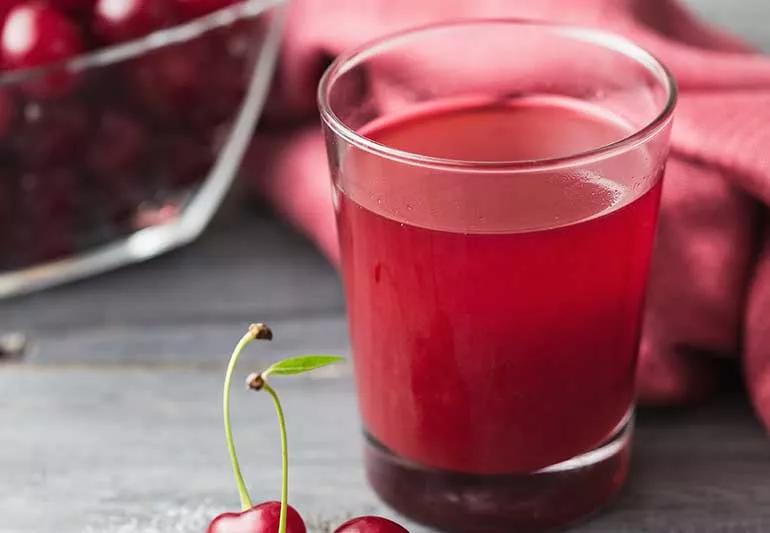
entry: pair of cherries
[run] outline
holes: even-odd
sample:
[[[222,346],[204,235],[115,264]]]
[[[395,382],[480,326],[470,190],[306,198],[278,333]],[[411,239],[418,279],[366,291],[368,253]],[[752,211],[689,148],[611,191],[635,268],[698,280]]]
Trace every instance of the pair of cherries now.
[[[217,516],[210,525],[207,533],[275,533],[279,531],[280,502],[271,501],[261,503],[242,513],[227,513]],[[409,533],[404,527],[388,519],[377,516],[363,516],[349,520],[338,527],[334,533]],[[306,533],[306,527],[300,515],[294,508],[289,506],[288,509],[286,533]]]
[[[296,375],[342,360],[340,356],[316,355],[298,356],[274,363],[261,373],[250,375],[246,381],[251,390],[263,390],[271,396],[276,410],[281,435],[282,469],[281,501],[269,501],[252,506],[242,475],[233,442],[230,419],[230,392],[232,377],[242,350],[254,339],[272,340],[273,333],[265,324],[252,324],[236,346],[231,356],[225,376],[223,395],[223,413],[226,441],[243,511],[223,513],[214,518],[207,529],[207,533],[306,533],[306,526],[300,514],[288,504],[288,451],[285,419],[278,395],[268,382],[268,377],[272,375]],[[334,533],[410,533],[404,527],[388,519],[377,516],[361,516],[347,521],[335,529]]]

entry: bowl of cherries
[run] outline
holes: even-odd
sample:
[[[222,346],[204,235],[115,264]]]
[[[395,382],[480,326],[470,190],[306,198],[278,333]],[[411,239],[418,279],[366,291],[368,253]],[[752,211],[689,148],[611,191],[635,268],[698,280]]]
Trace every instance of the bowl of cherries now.
[[[262,108],[279,48],[282,3],[278,0],[0,0],[0,298],[72,280],[151,257],[193,240],[203,231],[233,180]]]

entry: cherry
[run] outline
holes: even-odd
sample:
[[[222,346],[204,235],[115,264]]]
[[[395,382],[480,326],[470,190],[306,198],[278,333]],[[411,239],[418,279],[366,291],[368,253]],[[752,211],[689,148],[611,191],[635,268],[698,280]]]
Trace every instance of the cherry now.
[[[377,516],[362,516],[350,520],[344,523],[337,528],[334,533],[409,533],[407,529],[395,522],[385,518]]]
[[[14,7],[19,4],[23,0],[0,0],[0,20],[4,20],[9,11]]]
[[[145,144],[146,134],[141,124],[134,120],[128,115],[115,111],[107,110],[100,116],[98,125],[89,148],[87,159],[89,169],[95,174],[103,179],[109,179],[112,174],[129,171],[137,162],[142,154]]]
[[[211,59],[211,51],[207,44],[197,39],[183,44],[164,47],[138,59],[130,65],[131,71],[129,75],[133,84],[136,94],[145,108],[153,115],[166,118],[171,117],[183,117],[192,110],[207,105],[204,89],[208,63]]]
[[[180,135],[171,137],[157,144],[162,151],[158,159],[164,166],[163,172],[166,182],[173,187],[183,187],[203,181],[213,165],[214,159],[211,147],[201,142],[185,136]]]
[[[6,172],[0,173],[0,268],[3,268],[12,261],[12,257],[14,249],[8,247],[10,239],[12,224],[11,225],[12,217],[11,209],[13,205],[12,190],[10,181]]]
[[[20,178],[17,202],[17,207],[21,216],[41,224],[55,226],[58,217],[68,217],[74,213],[76,198],[76,190],[77,178],[72,172],[65,170],[48,170],[44,171],[24,173]]]
[[[93,25],[95,33],[106,42],[117,42],[142,36],[150,33],[155,30],[171,24],[175,21],[169,0],[97,0],[94,9],[94,18]]]
[[[17,246],[28,261],[36,261],[52,259],[73,252],[74,246],[77,177],[67,170],[47,170],[22,175],[19,182],[17,197],[15,201],[18,215],[15,220]]]
[[[88,187],[94,207],[91,212],[103,216],[112,223],[122,227],[133,227],[132,220],[143,199],[147,196],[143,189],[143,174],[141,165],[145,154],[148,134],[143,126],[129,115],[118,110],[104,110],[99,117],[89,142],[85,159],[86,165],[92,179]]]
[[[14,124],[17,117],[17,112],[16,103],[11,92],[0,88],[0,140],[4,140],[9,137],[13,129]]]
[[[204,128],[214,126],[233,119],[244,99],[250,76],[250,56],[257,38],[253,21],[240,21],[252,26],[234,25],[223,31],[212,32],[205,37],[210,48],[207,52],[208,56],[201,52],[201,61],[208,75],[201,83],[198,99],[202,104],[191,108],[188,114],[191,123]]]
[[[90,203],[89,215],[98,220],[106,220],[110,225],[128,229],[136,229],[134,219],[143,202],[148,196],[136,174],[121,172],[112,172],[108,174],[95,175],[93,181],[87,184],[87,196]]]
[[[90,10],[94,4],[96,0],[48,0],[48,3],[63,11],[72,12],[77,12],[81,13]]]
[[[77,27],[64,15],[53,7],[40,2],[26,2],[12,8],[5,19],[0,36],[0,56],[5,67],[11,69],[21,69],[61,61],[76,55],[83,50],[83,43]],[[36,97],[48,97],[59,96],[66,93],[72,88],[75,78],[72,73],[60,69],[41,78],[36,78],[25,84],[25,89]]]
[[[60,103],[54,104],[27,104],[24,110],[24,122],[15,138],[23,163],[31,168],[50,167],[66,167],[81,159],[87,142],[88,128],[88,117],[85,109],[81,104]]]
[[[187,20],[199,17],[225,7],[234,4],[238,0],[175,0],[177,8],[183,19]]]
[[[75,251],[75,226],[73,217],[63,217],[56,220],[56,225],[42,225],[36,224],[20,225],[21,230],[17,235],[17,241],[14,247],[20,251],[23,259],[29,264],[56,259],[71,254]]]
[[[269,501],[257,505],[248,510],[238,513],[224,513],[216,517],[208,527],[207,533],[278,533],[281,502],[276,501]],[[287,533],[306,533],[306,527],[300,515],[290,504],[287,508],[287,522],[286,529]]]

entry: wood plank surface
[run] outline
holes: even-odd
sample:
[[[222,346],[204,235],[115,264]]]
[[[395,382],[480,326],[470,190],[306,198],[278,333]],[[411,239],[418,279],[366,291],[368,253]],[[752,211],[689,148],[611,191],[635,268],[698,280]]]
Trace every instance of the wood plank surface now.
[[[150,262],[40,294],[0,302],[0,347],[23,348],[23,357],[0,364],[0,533],[200,533],[213,513],[238,506],[226,455],[220,417],[220,383],[225,357],[249,320],[269,321],[277,333],[276,341],[251,350],[242,363],[239,378],[279,355],[310,350],[349,353],[343,299],[337,274],[307,242],[263,211],[232,201],[202,238],[193,245]],[[770,531],[770,444],[741,392],[734,392],[692,409],[643,410],[639,415],[631,481],[619,500],[599,516],[574,530],[583,532],[692,532],[757,533]],[[369,490],[363,477],[354,390],[348,366],[278,385],[285,396],[292,455],[292,501],[309,517],[315,531],[324,531],[323,522],[358,513],[389,513]],[[255,500],[278,497],[278,438],[270,401],[238,387],[234,396],[235,428],[245,470]],[[737,31],[770,52],[769,4],[764,0],[685,0],[705,16]],[[424,531],[411,524],[413,533]]]
[[[204,369],[165,366],[152,369],[113,365],[99,367],[19,364],[3,368],[0,378],[0,532],[194,533],[204,531],[206,521],[220,510],[237,507],[238,502],[226,454],[220,416],[220,373]],[[741,397],[728,397],[694,410],[643,411],[639,419],[631,481],[619,500],[605,512],[574,530],[589,532],[770,532],[770,445]],[[388,514],[365,484],[360,457],[360,441],[352,382],[348,377],[328,374],[315,378],[276,382],[286,404],[291,452],[291,500],[316,525],[352,514],[375,512]],[[279,442],[270,399],[236,387],[233,398],[234,425],[245,474],[256,501],[278,497],[279,484]],[[255,366],[261,356],[255,348],[243,361],[240,378]],[[410,524],[413,533],[426,531]]]

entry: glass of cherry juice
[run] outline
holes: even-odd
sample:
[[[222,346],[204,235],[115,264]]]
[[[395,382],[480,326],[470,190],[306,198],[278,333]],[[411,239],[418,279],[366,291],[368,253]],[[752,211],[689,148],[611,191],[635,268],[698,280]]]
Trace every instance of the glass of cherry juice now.
[[[634,377],[643,306],[676,92],[671,76],[654,57],[626,39],[594,29],[512,20],[480,20],[430,26],[382,38],[338,58],[325,74],[318,93],[326,133],[360,408],[366,437],[366,468],[371,484],[384,501],[411,519],[448,531],[475,532],[535,530],[563,526],[588,515],[617,494],[627,477],[634,407]]]

